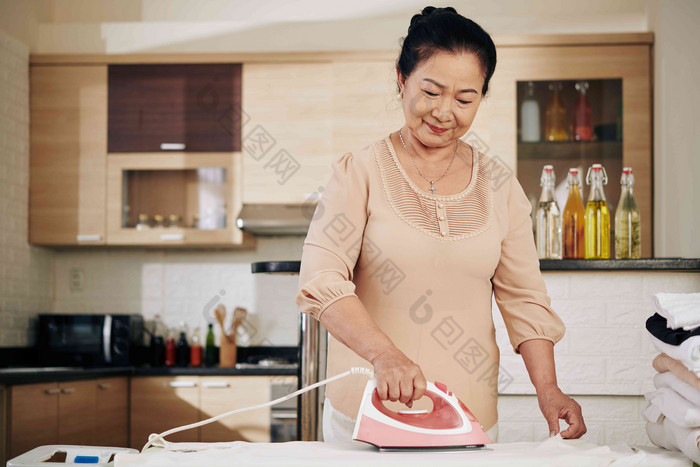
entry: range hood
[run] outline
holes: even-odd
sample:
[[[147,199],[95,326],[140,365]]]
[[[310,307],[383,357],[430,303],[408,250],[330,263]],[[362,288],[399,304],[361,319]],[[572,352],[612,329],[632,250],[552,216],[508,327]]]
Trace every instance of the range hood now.
[[[237,218],[237,226],[244,231],[259,236],[306,236],[317,202],[299,204],[244,204]]]

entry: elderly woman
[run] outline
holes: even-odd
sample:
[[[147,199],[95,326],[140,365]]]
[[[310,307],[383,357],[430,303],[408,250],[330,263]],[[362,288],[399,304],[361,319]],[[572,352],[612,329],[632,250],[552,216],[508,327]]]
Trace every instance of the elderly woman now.
[[[493,171],[506,169],[460,140],[471,126],[495,69],[496,51],[492,39],[480,26],[449,8],[426,8],[412,19],[396,68],[405,119],[404,127],[361,150],[343,155],[333,164],[333,175],[323,194],[304,243],[297,305],[317,319],[330,331],[326,373],[331,377],[354,366],[373,365],[380,399],[400,402],[409,407],[424,394],[427,380],[444,382],[473,412],[492,439],[497,440],[497,395],[499,359],[491,308],[493,293],[515,352],[522,356],[551,435],[558,433],[560,417],[570,426],[560,434],[565,438],[579,438],[586,430],[579,405],[558,389],[552,347],[563,337],[565,326],[552,308],[539,268],[530,219],[531,205],[514,176],[504,183],[494,183]],[[329,384],[324,405],[323,435],[326,441],[350,440],[366,380],[357,376]]]

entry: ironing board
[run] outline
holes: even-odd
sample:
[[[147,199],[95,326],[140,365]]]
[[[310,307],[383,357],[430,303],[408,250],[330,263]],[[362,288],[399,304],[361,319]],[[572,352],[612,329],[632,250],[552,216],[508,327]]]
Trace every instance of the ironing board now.
[[[488,446],[488,450],[452,452],[379,452],[373,447],[360,442],[344,443],[304,442],[264,443],[233,442],[229,443],[177,443],[178,449],[194,449],[190,452],[177,452],[157,448],[141,454],[119,454],[116,458],[115,467],[156,466],[199,467],[205,465],[209,467],[227,466],[276,467],[280,466],[329,467],[353,466],[373,467],[395,466],[399,467],[418,466],[435,467],[437,460],[441,467],[458,466],[575,466],[597,466],[602,465],[651,467],[663,466],[676,467],[691,467],[693,462],[679,452],[674,452],[651,446],[630,446],[626,445],[600,446],[584,440],[565,440],[559,435],[541,442],[497,443]]]

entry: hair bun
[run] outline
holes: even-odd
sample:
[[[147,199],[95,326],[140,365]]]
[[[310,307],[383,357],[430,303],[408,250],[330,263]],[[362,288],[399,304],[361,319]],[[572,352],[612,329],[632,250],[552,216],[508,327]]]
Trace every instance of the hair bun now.
[[[420,13],[413,16],[410,22],[409,28],[431,16],[438,15],[436,14],[450,13],[457,14],[457,11],[452,7],[440,7],[426,6]]]

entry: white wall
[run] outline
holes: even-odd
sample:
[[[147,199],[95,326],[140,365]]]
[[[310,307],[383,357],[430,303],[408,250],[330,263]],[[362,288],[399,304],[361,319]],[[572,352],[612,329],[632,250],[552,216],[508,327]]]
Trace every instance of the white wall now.
[[[28,246],[28,242],[29,136],[29,87],[28,64],[29,50],[27,46],[0,31],[0,346],[21,346],[31,344],[34,339],[32,324],[37,313],[50,311],[49,295],[52,251]]]
[[[700,72],[700,30],[697,25],[700,21],[700,3],[696,0],[677,0],[671,1],[651,0],[648,8],[649,28],[655,32],[654,61],[654,168],[655,256],[679,256],[700,257],[700,184],[694,182],[700,175],[700,88],[697,83]]]

